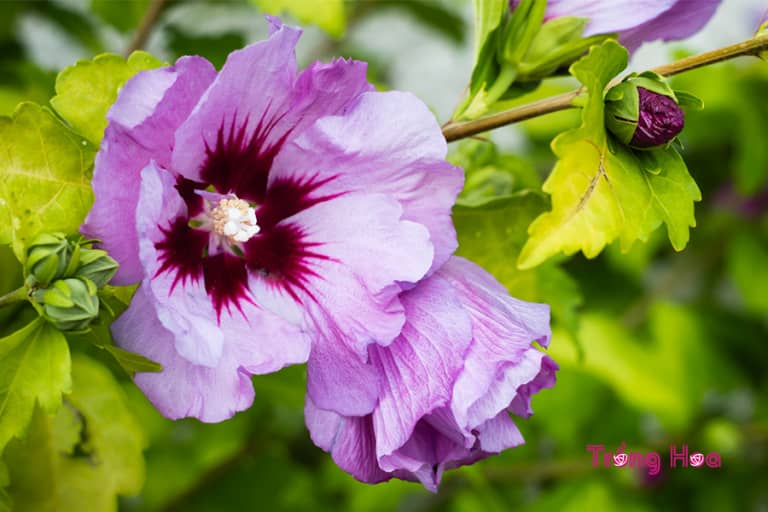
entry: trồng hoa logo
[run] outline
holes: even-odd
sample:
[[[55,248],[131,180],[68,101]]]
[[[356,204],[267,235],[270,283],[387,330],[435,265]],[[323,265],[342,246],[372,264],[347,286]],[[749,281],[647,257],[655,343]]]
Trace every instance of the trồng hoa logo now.
[[[626,443],[622,442],[615,452],[606,451],[605,445],[588,444],[585,449],[592,454],[592,467],[636,467],[647,468],[649,475],[654,476],[661,472],[662,460],[660,453],[653,451],[645,453],[637,451],[626,453]],[[675,445],[669,445],[669,467],[673,469],[690,467],[697,468],[704,466],[711,468],[720,468],[722,464],[721,457],[718,452],[710,452],[706,454],[699,452],[689,453],[689,445],[683,445],[679,447]]]

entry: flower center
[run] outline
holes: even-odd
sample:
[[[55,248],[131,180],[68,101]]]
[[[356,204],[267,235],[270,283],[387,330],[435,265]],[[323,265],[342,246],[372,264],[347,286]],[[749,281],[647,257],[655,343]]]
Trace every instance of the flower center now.
[[[216,206],[211,212],[211,218],[213,222],[213,231],[220,236],[227,239],[231,242],[245,242],[249,240],[260,231],[255,214],[255,210],[246,201],[236,198],[225,198],[220,200]]]

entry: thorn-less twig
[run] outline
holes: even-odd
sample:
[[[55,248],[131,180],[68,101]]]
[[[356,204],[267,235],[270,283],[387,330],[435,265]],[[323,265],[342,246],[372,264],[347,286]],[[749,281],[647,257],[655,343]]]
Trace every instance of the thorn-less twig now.
[[[463,122],[450,122],[443,126],[443,134],[448,142],[454,141],[469,137],[500,127],[558,111],[574,108],[573,101],[582,91],[582,87],[566,93],[554,96],[475,120]],[[678,60],[674,62],[660,66],[651,70],[663,76],[670,76],[731,59],[742,56],[752,55],[757,56],[760,52],[768,50],[768,36],[759,36],[739,43]]]

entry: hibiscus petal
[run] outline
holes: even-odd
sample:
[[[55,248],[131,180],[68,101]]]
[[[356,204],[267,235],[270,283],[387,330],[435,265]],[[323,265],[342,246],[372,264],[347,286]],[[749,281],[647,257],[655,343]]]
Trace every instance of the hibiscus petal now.
[[[311,64],[299,74],[294,85],[291,110],[289,114],[293,125],[292,134],[297,135],[320,118],[326,116],[340,114],[345,111],[348,107],[361,94],[375,89],[367,80],[367,63],[359,61],[342,59],[337,59],[329,63],[316,62]]]
[[[673,7],[666,11],[656,19],[644,23],[622,33],[619,41],[632,52],[643,43],[660,39],[666,41],[683,39],[692,36],[704,27],[715,13],[722,0],[678,0]]]
[[[174,150],[172,156],[173,168],[190,180],[214,184],[221,193],[233,191],[242,198],[257,200],[261,198],[272,160],[292,124],[280,120],[290,108],[292,86],[296,77],[295,46],[301,33],[299,29],[281,26],[272,33],[268,39],[231,53],[222,69],[193,112],[176,133]],[[254,187],[262,190],[251,190],[250,198],[246,191]]]
[[[455,231],[450,216],[451,208],[463,185],[463,171],[445,161],[447,146],[434,116],[420,100],[411,94],[393,91],[385,93],[372,92],[363,94],[341,115],[322,118],[295,141],[297,145],[287,145],[275,161],[270,178],[270,188],[286,182],[305,180],[309,175],[315,183],[322,183],[314,193],[315,197],[358,191],[386,194],[396,198],[404,207],[403,218],[427,226],[435,249],[435,257],[431,269],[437,269],[457,247]]]
[[[585,17],[591,19],[585,31],[585,36],[619,32],[635,27],[643,23],[654,19],[672,7],[679,0],[548,0],[546,14],[547,19],[565,16]]]
[[[472,337],[472,328],[469,316],[463,309],[451,286],[439,276],[433,276],[401,296],[407,319],[401,335],[387,347],[371,346],[371,361],[380,376],[381,388],[379,403],[373,414],[374,427],[377,433],[377,453],[382,468],[388,471],[398,470],[399,464],[389,464],[388,458],[408,441],[416,425],[425,415],[450,402],[454,382],[464,363],[464,355]]]
[[[359,480],[368,483],[376,483],[388,480],[393,476],[381,470],[377,463],[375,453],[375,439],[372,422],[370,416],[355,417],[343,417],[332,412],[319,409],[308,396],[305,405],[305,415],[306,423],[312,439],[319,447],[331,453],[334,461],[343,469]]]
[[[473,342],[467,355],[464,368],[456,382],[452,404],[452,408],[457,421],[461,427],[472,430],[508,407],[515,397],[519,387],[533,380],[541,371],[544,354],[530,345],[534,340],[546,344],[550,336],[549,319],[549,309],[546,305],[529,303],[512,298],[503,287],[489,274],[476,265],[464,259],[454,257],[437,273],[454,286],[473,322]]]
[[[141,354],[164,365],[161,373],[138,373],[135,377],[135,382],[162,414],[171,419],[194,417],[206,422],[219,422],[231,417],[237,412],[249,408],[255,395],[249,374],[242,370],[232,350],[225,348],[218,364],[214,367],[195,365],[177,354],[175,335],[160,323],[154,306],[155,299],[146,285],[142,285],[133,297],[130,307],[112,324],[111,330],[118,345],[124,349]]]
[[[316,205],[289,218],[282,224],[299,226],[305,241],[319,257],[306,257],[306,263],[310,271],[306,275],[302,303],[311,312],[312,320],[323,326],[329,325],[346,336],[361,358],[367,358],[367,345],[374,341],[384,344],[391,342],[399,333],[404,322],[403,308],[398,299],[400,291],[397,281],[415,282],[424,276],[432,261],[433,252],[427,231],[423,226],[401,219],[402,209],[397,201],[384,195],[352,193]]]
[[[312,347],[307,366],[307,398],[320,408],[347,416],[361,416],[369,414],[375,408],[379,395],[379,377],[372,365],[362,360],[359,355],[351,350],[344,341],[345,335],[341,332],[332,330],[331,326],[324,326],[314,334]]]
[[[510,417],[506,410],[500,413],[495,417],[487,421],[477,428],[480,445],[480,449],[488,454],[493,453],[499,453],[506,449],[521,445],[524,441],[522,435]]]
[[[137,238],[134,221],[139,192],[140,171],[153,159],[165,166],[169,162],[174,132],[194,107],[200,97],[215,76],[215,70],[209,62],[199,57],[182,57],[174,66],[141,72],[127,82],[107,116],[109,121],[100,150],[96,157],[93,180],[95,202],[82,228],[84,235],[101,239],[101,245],[121,264],[113,280],[114,284],[125,285],[140,281],[144,275],[139,259]]]
[[[227,343],[235,341],[247,348],[247,352],[240,361],[250,374],[264,374],[277,371],[286,366],[306,362],[310,351],[311,339],[308,333],[271,312],[245,300],[240,306],[240,311],[233,311],[222,316],[220,326]]]

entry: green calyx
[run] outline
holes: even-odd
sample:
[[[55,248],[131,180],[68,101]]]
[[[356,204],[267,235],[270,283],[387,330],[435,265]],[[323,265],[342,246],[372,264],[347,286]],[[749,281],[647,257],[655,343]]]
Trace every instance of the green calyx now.
[[[118,269],[118,263],[102,250],[91,248],[94,241],[76,237],[68,237],[61,233],[46,233],[38,236],[29,247],[25,264],[26,288],[33,304],[41,315],[62,331],[84,331],[99,314],[99,304],[98,291],[107,285]]]
[[[56,280],[49,288],[37,290],[33,294],[33,298],[42,308],[44,317],[62,331],[84,331],[98,315],[99,309],[98,287],[88,278],[81,277]]]
[[[106,251],[95,249],[81,249],[79,265],[74,275],[78,277],[86,278],[93,282],[99,289],[107,285],[118,269],[119,265],[116,261],[107,255]]]
[[[29,279],[34,281],[34,284],[47,285],[54,280],[64,276],[73,254],[73,246],[62,233],[45,233],[37,236],[28,249],[25,269]]]
[[[84,277],[89,279],[99,288],[105,286],[114,275],[118,268],[117,262],[107,255],[106,251],[90,248],[93,241],[85,240],[80,237],[68,237],[61,233],[45,233],[38,236],[28,248],[25,269],[27,277],[27,284],[32,288],[46,288],[55,280],[72,277]]]

